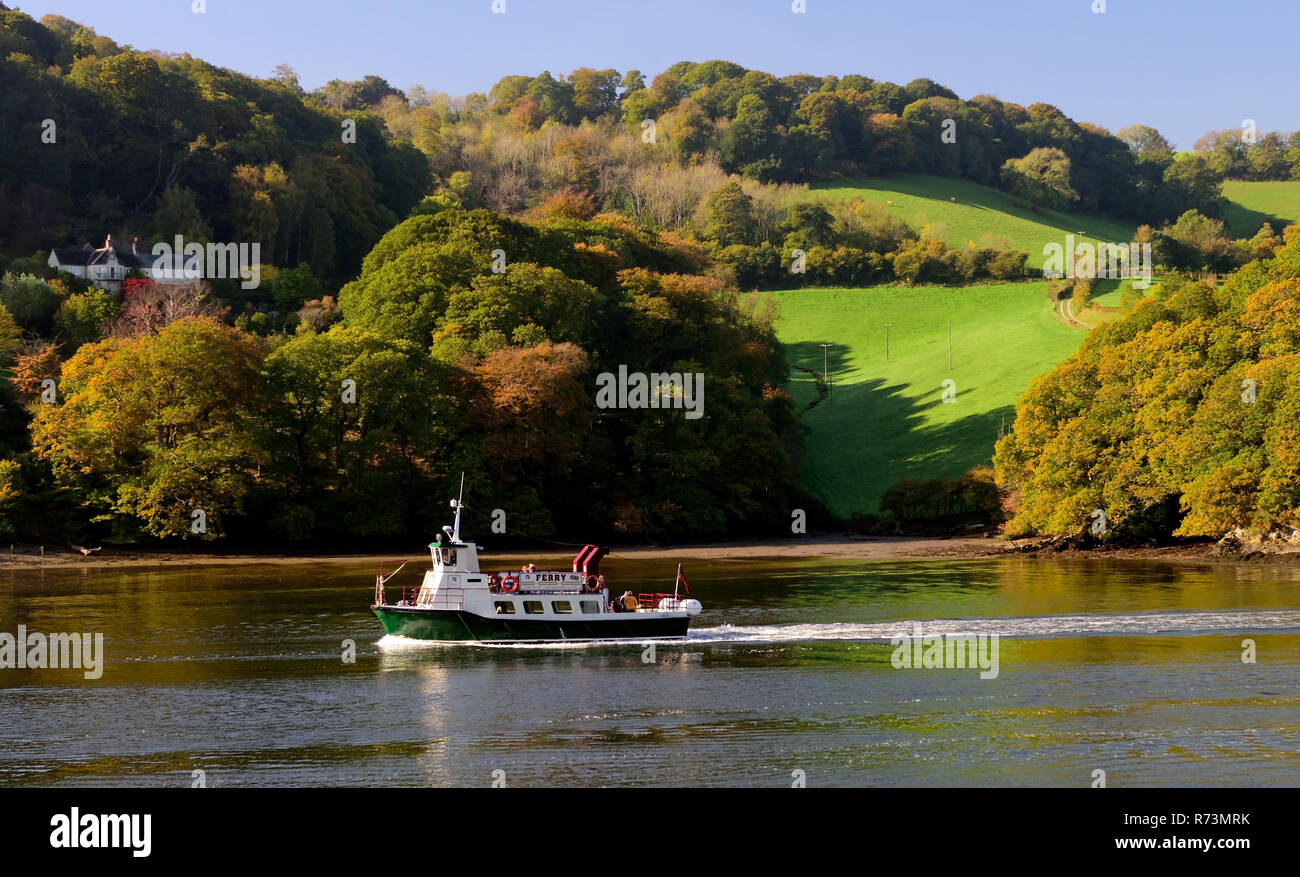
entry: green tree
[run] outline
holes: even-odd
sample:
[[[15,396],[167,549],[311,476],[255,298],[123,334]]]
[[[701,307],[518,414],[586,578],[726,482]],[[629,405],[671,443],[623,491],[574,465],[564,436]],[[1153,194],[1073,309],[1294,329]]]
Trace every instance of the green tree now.
[[[213,234],[200,209],[194,192],[188,188],[172,185],[165,189],[159,197],[158,205],[153,218],[153,228],[156,235],[170,244],[176,235],[181,235],[186,241],[205,242],[213,240]]]
[[[1078,193],[1070,186],[1071,162],[1063,150],[1053,147],[1038,147],[1020,159],[1008,159],[1002,167],[1002,182],[1007,189],[1037,207],[1053,209],[1064,209],[1070,202],[1078,199]]]
[[[298,540],[332,537],[376,537],[437,526],[437,513],[429,495],[434,461],[445,455],[455,413],[432,362],[411,342],[387,340],[371,330],[337,326],[326,333],[302,333],[268,355],[260,401],[259,443],[270,456],[255,502],[281,537]]]
[[[84,344],[99,340],[108,322],[116,316],[119,309],[114,295],[103,289],[93,289],[84,293],[72,294],[61,303],[54,320],[64,354],[70,355]]]
[[[48,335],[53,325],[53,318],[59,304],[54,292],[46,282],[32,275],[21,275],[5,274],[0,280],[0,303],[23,330],[40,335]]]
[[[755,218],[752,199],[744,192],[739,182],[731,180],[711,193],[706,203],[706,235],[724,246],[735,244],[753,244],[757,242],[757,223]]]

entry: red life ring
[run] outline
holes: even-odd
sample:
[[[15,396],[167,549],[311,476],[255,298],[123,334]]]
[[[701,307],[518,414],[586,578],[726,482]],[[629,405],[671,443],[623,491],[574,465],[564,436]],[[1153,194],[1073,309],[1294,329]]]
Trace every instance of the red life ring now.
[[[597,593],[600,589],[596,575],[589,575],[584,583],[583,590],[587,593]]]
[[[512,594],[517,592],[519,587],[518,579],[512,575],[506,575],[501,582],[501,589],[503,592]]]

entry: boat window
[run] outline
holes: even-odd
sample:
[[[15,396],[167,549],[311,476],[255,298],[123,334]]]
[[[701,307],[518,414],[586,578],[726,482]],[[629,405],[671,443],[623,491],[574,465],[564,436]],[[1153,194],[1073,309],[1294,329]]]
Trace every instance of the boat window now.
[[[591,600],[581,600],[580,603],[582,614],[599,614],[601,611],[601,604],[599,601]]]
[[[557,614],[573,614],[573,609],[571,601],[565,600],[554,600],[552,603],[553,611]]]
[[[539,600],[528,600],[523,602],[524,608],[526,614],[544,614],[545,611],[543,602]]]
[[[513,601],[495,601],[494,604],[495,610],[497,614],[516,614],[516,608]]]

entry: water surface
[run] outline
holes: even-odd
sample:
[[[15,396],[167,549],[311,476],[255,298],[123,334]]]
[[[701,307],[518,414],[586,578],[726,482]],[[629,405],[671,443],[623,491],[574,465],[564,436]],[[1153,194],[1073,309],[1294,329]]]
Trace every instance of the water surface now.
[[[685,643],[658,644],[650,664],[643,644],[494,647],[424,644],[387,638],[369,610],[374,568],[346,563],[0,572],[0,631],[103,632],[107,657],[102,679],[88,680],[77,670],[0,670],[0,785],[187,786],[201,769],[209,786],[489,785],[495,776],[514,786],[678,785],[784,786],[801,771],[808,785],[1090,785],[1099,768],[1110,785],[1300,785],[1300,571],[1284,567],[1000,558],[956,561],[692,561],[687,576],[704,607]],[[918,620],[927,632],[999,634],[998,678],[981,680],[978,670],[894,669],[889,637],[907,634]],[[617,587],[662,591],[676,562],[613,557],[602,566]],[[1255,641],[1257,663],[1241,662],[1245,639]],[[355,663],[343,661],[344,640],[356,642]]]

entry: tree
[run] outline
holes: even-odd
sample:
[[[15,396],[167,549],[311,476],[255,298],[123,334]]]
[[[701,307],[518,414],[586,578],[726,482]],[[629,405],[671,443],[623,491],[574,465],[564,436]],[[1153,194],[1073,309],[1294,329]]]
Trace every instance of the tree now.
[[[510,339],[521,326],[531,325],[538,327],[550,342],[572,342],[585,346],[593,345],[597,340],[597,318],[604,298],[588,284],[568,277],[557,269],[522,262],[509,265],[503,273],[474,276],[468,287],[452,291],[435,336],[435,341],[451,336],[474,342],[494,333]]]
[[[338,325],[326,333],[304,332],[276,349],[266,359],[259,405],[259,443],[270,457],[254,500],[279,536],[293,540],[350,537],[377,537],[421,527],[432,530],[438,523],[429,492],[433,461],[445,455],[456,417],[436,371],[424,353],[411,342],[387,340],[374,331]]]
[[[301,95],[302,91],[298,73],[293,67],[285,63],[280,63],[274,68],[272,76],[273,80],[282,84]]]
[[[642,72],[635,69],[627,71],[623,78],[620,86],[625,94],[646,88],[645,78]]]
[[[1157,241],[1156,250],[1159,262],[1175,269],[1187,271],[1221,271],[1230,269],[1234,254],[1233,246],[1221,221],[1201,215],[1197,210],[1188,210],[1173,225],[1163,229]]]
[[[863,138],[870,151],[864,162],[864,169],[867,173],[878,175],[901,171],[911,166],[914,150],[913,143],[906,124],[898,115],[890,113],[873,113],[864,124]]]
[[[568,79],[573,91],[573,109],[579,119],[596,119],[612,113],[619,106],[618,91],[620,80],[618,71],[611,69],[599,71],[584,67],[573,72]]]
[[[52,328],[54,315],[58,307],[58,301],[52,288],[44,281],[30,274],[21,275],[5,274],[0,280],[0,303],[23,330],[39,335],[47,335]]]
[[[1195,209],[1208,216],[1215,217],[1222,215],[1227,203],[1222,194],[1222,176],[1202,155],[1194,154],[1173,162],[1165,171],[1156,199],[1156,209],[1161,218],[1170,220],[1191,209]]]
[[[225,306],[209,299],[207,283],[198,281],[175,284],[163,284],[148,281],[132,286],[128,292],[124,282],[124,298],[119,315],[108,323],[107,332],[116,337],[130,338],[159,333],[168,326],[180,320],[195,317],[213,319],[223,316],[227,310]]]
[[[305,301],[319,297],[322,288],[320,280],[315,276],[307,263],[301,263],[296,267],[278,272],[271,284],[271,296],[277,306],[285,310],[295,310],[301,307]]]
[[[0,368],[7,366],[22,346],[22,331],[3,304],[0,304]]]
[[[205,243],[213,240],[213,234],[200,209],[194,192],[188,188],[173,185],[166,188],[159,197],[158,205],[153,218],[153,228],[156,235],[170,244],[176,235],[182,236],[186,242],[198,242]]]
[[[74,353],[81,345],[99,340],[106,326],[118,314],[118,304],[114,295],[103,289],[93,289],[83,293],[71,294],[61,303],[54,320],[63,350],[68,355]]]
[[[1008,533],[1035,533],[1086,534],[1095,509],[1104,510],[1108,531],[1116,538],[1151,541],[1178,535],[1220,537],[1240,526],[1260,532],[1293,525],[1300,511],[1300,437],[1295,428],[1300,406],[1300,235],[1295,228],[1271,258],[1245,265],[1218,286],[1169,276],[1123,318],[1103,325],[1088,335],[1077,354],[1034,382],[1017,404],[1013,432],[998,442],[994,460],[999,484],[1019,496]],[[1179,220],[1190,237],[1218,234],[1213,220],[1190,214]]]
[[[757,95],[749,94],[741,98],[737,106],[735,119],[723,134],[720,146],[720,156],[724,168],[731,172],[739,172],[748,177],[761,180],[768,180],[779,165],[773,153],[777,138],[774,121],[770,110]]]
[[[10,381],[20,401],[30,402],[40,397],[46,388],[45,380],[53,380],[57,383],[61,370],[61,360],[55,343],[34,343],[30,348],[15,357]]]
[[[588,360],[582,349],[571,343],[553,345],[545,343],[533,347],[497,349],[476,368],[476,377],[486,392],[484,417],[485,460],[513,482],[523,471],[535,486],[544,482],[540,476],[548,469],[564,471],[573,463],[592,420],[592,404],[586,376]]]
[[[1030,202],[1033,206],[1053,209],[1062,209],[1078,198],[1078,194],[1070,185],[1071,161],[1061,149],[1053,147],[1038,147],[1020,159],[1008,159],[1002,167],[1002,183],[1008,190]]]
[[[111,339],[82,347],[63,367],[62,405],[39,405],[32,429],[34,451],[51,464],[59,482],[80,489],[86,510],[116,524],[118,537],[136,529],[158,538],[218,538],[241,511],[262,456],[249,431],[252,400],[259,387],[262,354],[256,340],[236,329],[198,318],[187,318],[163,328],[158,334],[131,339]]]
[[[723,246],[734,244],[756,244],[756,225],[752,200],[743,190],[738,181],[732,180],[721,186],[710,195],[706,204],[706,225],[705,234]]]
[[[1120,129],[1117,133],[1118,138],[1125,143],[1134,154],[1140,158],[1162,157],[1172,160],[1174,151],[1172,145],[1154,128],[1145,125],[1135,124]]]
[[[835,235],[833,225],[834,219],[823,205],[813,202],[802,202],[791,205],[780,228],[787,233],[784,245],[787,250],[797,247],[807,249],[812,247],[833,244]]]

